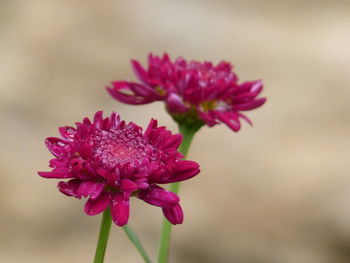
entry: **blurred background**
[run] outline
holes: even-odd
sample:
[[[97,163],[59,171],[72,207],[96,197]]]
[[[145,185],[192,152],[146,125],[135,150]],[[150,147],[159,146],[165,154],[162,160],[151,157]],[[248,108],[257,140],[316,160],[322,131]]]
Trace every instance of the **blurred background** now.
[[[196,263],[228,262],[247,263],[350,263],[350,117],[350,1],[257,0],[253,1],[159,1],[96,1],[1,0],[0,5],[0,186],[0,262],[91,262],[94,254],[100,220],[100,216],[88,217],[83,212],[84,201],[63,196],[56,188],[57,180],[46,180],[38,176],[35,172],[48,170],[48,161],[51,155],[43,144],[47,136],[58,136],[57,126],[72,125],[86,116],[92,117],[97,110],[118,111],[125,120],[134,121],[144,127],[152,116],[176,132],[176,126],[165,112],[162,103],[136,107],[115,102],[103,89],[111,80],[135,80],[129,62],[133,58],[146,62],[147,53],[161,54],[167,51],[172,58],[182,55],[187,59],[218,61],[224,59],[232,62],[241,81],[263,79],[265,87],[263,95],[269,99],[265,106],[247,114],[254,122],[253,129],[244,123],[240,133],[233,133],[224,124],[211,129],[204,127],[195,138],[188,157],[201,163],[202,174],[182,185],[181,196],[185,214],[185,223],[174,228],[171,262]],[[161,216],[161,210],[133,199],[130,224],[139,235],[153,259],[156,252]],[[120,228],[113,226],[105,262],[143,262]]]

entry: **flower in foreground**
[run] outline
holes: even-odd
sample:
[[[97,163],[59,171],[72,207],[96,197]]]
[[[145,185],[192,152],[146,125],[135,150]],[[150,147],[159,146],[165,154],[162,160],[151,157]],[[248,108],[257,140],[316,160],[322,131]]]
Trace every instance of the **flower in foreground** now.
[[[112,219],[116,225],[121,226],[127,224],[129,216],[129,197],[134,196],[152,205],[161,207],[164,215],[172,224],[181,224],[183,220],[183,212],[179,203],[179,198],[176,194],[162,188],[157,184],[164,184],[187,180],[199,173],[199,165],[195,162],[187,160],[182,160],[182,155],[177,150],[182,140],[181,134],[173,134],[164,127],[157,127],[157,121],[152,118],[144,134],[141,127],[132,122],[126,124],[114,111],[108,118],[103,118],[103,114],[100,110],[95,115],[92,122],[86,117],[82,123],[76,123],[76,128],[68,126],[58,128],[62,138],[50,137],[46,139],[46,145],[55,158],[50,161],[51,172],[38,172],[39,175],[46,178],[69,179],[58,183],[58,188],[63,194],[77,198],[88,197],[84,210],[89,215],[95,215],[102,212],[106,209],[110,208]]]
[[[222,122],[236,132],[241,128],[240,119],[246,120],[249,124],[253,124],[242,112],[257,108],[265,103],[266,99],[256,97],[261,93],[263,86],[261,80],[238,83],[238,77],[233,71],[230,63],[223,61],[214,66],[211,62],[187,61],[181,57],[172,62],[166,52],[163,57],[155,56],[150,54],[148,58],[148,67],[146,70],[137,60],[132,60],[132,66],[137,78],[139,82],[120,81],[112,82],[112,87],[106,87],[111,96],[124,103],[136,105],[150,103],[156,101],[164,101],[166,104],[166,109],[178,123],[187,125],[200,127],[205,124],[211,127]]]

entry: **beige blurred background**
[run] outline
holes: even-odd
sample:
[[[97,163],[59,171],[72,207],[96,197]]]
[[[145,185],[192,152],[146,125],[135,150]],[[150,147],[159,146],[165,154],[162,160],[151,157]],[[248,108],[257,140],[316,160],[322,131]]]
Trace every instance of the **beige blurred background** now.
[[[132,57],[144,62],[149,51],[160,54],[166,50],[173,58],[180,55],[188,59],[219,61],[223,59],[233,62],[242,81],[262,78],[265,85],[264,96],[269,98],[266,106],[247,114],[254,122],[254,128],[245,125],[239,133],[233,133],[223,125],[211,129],[203,128],[195,138],[189,157],[201,163],[202,173],[194,179],[183,184],[181,197],[185,213],[184,225],[175,227],[171,263],[206,263],[219,262],[250,263],[350,263],[350,103],[350,1],[344,1],[259,0],[251,1],[159,1],[99,1],[1,0],[0,5],[0,207],[0,262],[92,262],[98,231],[100,216],[88,217],[83,212],[84,201],[66,197],[58,192],[56,186],[57,180],[45,180],[36,174],[36,170],[48,170],[49,153],[43,144],[45,136],[58,136],[57,126],[70,125],[101,109],[108,113],[115,109],[127,120],[133,120],[144,127],[152,116],[176,132],[176,128],[160,103],[137,107],[117,103],[103,89],[110,81],[120,79],[134,79],[129,62]],[[148,251],[154,258],[161,219],[161,210],[133,199],[130,225],[138,232]],[[142,262],[120,228],[113,227],[105,262]]]

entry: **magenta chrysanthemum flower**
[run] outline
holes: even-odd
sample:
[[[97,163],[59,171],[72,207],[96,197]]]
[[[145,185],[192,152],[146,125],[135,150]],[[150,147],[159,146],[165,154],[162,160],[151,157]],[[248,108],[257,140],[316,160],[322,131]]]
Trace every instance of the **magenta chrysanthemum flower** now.
[[[257,97],[263,89],[262,81],[250,81],[239,84],[237,75],[232,71],[232,67],[230,63],[223,61],[214,66],[211,62],[203,62],[192,61],[188,62],[181,57],[172,62],[166,52],[163,57],[153,56],[151,53],[148,58],[148,70],[144,69],[138,61],[132,59],[132,67],[140,83],[124,81],[120,81],[112,82],[112,87],[106,87],[111,96],[122,102],[136,105],[149,103],[162,100],[166,103],[166,107],[169,112],[177,122],[191,125],[195,125],[199,127],[205,124],[209,126],[213,126],[221,122],[224,123],[234,131],[238,131],[241,128],[240,119],[245,119],[249,124],[253,123],[241,112],[254,109],[264,104],[266,99]]]
[[[95,115],[92,123],[87,117],[80,123],[76,123],[76,128],[67,126],[58,128],[62,138],[50,137],[46,139],[46,145],[55,158],[50,161],[51,172],[38,172],[39,175],[46,178],[69,179],[71,180],[58,182],[58,189],[66,195],[78,198],[89,197],[84,210],[89,215],[95,215],[110,207],[112,218],[115,224],[122,226],[127,224],[129,216],[129,197],[134,196],[152,205],[161,207],[164,215],[172,224],[180,224],[183,220],[183,213],[177,195],[158,186],[158,184],[172,183],[189,179],[199,173],[199,165],[195,162],[182,159],[182,155],[177,150],[182,140],[181,134],[173,134],[164,127],[157,127],[157,121],[152,118],[144,134],[142,128],[132,122],[125,124],[116,113],[112,113],[110,117],[103,118],[103,114],[100,110]]]

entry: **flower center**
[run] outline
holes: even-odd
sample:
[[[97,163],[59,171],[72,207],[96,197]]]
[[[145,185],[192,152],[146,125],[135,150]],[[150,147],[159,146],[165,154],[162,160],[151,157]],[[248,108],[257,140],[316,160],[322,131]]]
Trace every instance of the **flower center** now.
[[[131,123],[118,130],[106,131],[97,130],[93,139],[94,146],[94,157],[107,168],[114,168],[127,163],[132,163],[136,165],[140,163],[143,159],[147,157],[151,159],[154,159],[156,152],[153,146],[148,143],[143,137],[140,130],[134,129]]]
[[[201,104],[200,105],[204,112],[205,111],[209,111],[215,109],[217,105],[217,101],[213,100],[209,101],[205,101],[201,102]]]

